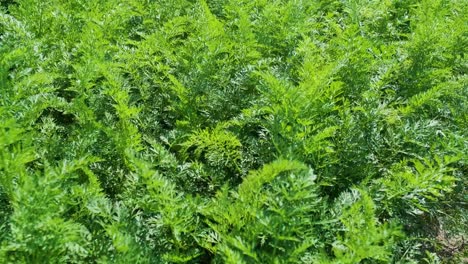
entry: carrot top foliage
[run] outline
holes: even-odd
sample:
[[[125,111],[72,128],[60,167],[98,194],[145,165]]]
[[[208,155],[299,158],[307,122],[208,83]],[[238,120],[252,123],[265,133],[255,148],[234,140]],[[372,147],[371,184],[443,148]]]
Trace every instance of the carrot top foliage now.
[[[433,263],[466,261],[467,200],[466,177],[468,170],[468,58],[468,2],[460,0],[170,0],[20,0],[0,2],[0,263]]]

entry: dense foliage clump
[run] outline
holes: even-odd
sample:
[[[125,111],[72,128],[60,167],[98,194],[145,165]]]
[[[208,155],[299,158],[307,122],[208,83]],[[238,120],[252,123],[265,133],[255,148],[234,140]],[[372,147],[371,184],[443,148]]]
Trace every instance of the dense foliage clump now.
[[[0,2],[0,263],[429,263],[466,261],[467,200],[466,177],[468,170],[468,1],[457,0],[153,0],[20,0]]]

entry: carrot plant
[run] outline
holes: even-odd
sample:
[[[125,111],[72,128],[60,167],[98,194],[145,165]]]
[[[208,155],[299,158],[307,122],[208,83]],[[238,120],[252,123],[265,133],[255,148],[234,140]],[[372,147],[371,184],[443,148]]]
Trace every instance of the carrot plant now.
[[[0,2],[0,263],[460,263],[466,259],[466,174],[468,170],[468,89],[466,48],[468,44],[468,4],[461,0],[298,0],[294,1],[276,0],[124,0],[17,0]]]

